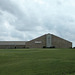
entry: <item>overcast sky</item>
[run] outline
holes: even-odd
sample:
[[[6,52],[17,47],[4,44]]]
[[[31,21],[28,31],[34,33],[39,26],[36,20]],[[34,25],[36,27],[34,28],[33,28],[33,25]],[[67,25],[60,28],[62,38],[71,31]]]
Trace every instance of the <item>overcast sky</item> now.
[[[72,42],[73,42],[73,46],[75,46],[75,0],[0,0],[0,41],[23,41],[23,40],[25,41],[30,40],[36,37],[49,33],[56,35]]]

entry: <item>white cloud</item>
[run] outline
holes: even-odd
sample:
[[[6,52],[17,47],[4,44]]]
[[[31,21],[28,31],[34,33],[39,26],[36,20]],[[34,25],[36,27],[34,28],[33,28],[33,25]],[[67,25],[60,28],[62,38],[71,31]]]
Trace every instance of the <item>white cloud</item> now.
[[[45,4],[44,0],[33,0],[36,2],[40,4]]]
[[[65,0],[67,1],[63,0],[6,0],[8,1],[4,0],[0,0],[0,40],[29,40],[33,38],[41,35],[44,34],[51,32],[52,33],[68,40],[72,41],[75,46],[75,34],[74,36],[75,30],[74,32],[75,26],[75,0]]]

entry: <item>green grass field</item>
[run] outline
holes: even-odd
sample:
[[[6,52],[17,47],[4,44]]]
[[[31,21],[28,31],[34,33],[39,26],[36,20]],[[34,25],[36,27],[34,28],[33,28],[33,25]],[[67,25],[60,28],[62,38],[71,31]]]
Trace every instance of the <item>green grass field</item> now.
[[[0,49],[0,75],[75,75],[75,49],[14,49],[16,50],[12,49]]]

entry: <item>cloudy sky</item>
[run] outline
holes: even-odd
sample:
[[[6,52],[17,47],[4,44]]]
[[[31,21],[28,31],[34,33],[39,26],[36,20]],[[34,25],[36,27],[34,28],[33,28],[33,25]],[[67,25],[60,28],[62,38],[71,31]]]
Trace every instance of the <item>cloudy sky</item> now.
[[[73,46],[75,46],[75,0],[0,0],[0,41],[21,41],[26,40],[24,41],[30,40],[36,37],[40,36],[44,34],[51,33],[56,35],[65,39],[73,42]]]

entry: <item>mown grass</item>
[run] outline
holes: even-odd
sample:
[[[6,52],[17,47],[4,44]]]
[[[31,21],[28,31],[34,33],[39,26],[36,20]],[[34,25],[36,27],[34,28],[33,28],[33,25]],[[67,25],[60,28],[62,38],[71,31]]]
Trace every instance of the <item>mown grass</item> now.
[[[75,75],[75,49],[1,49],[0,52],[0,75]]]

